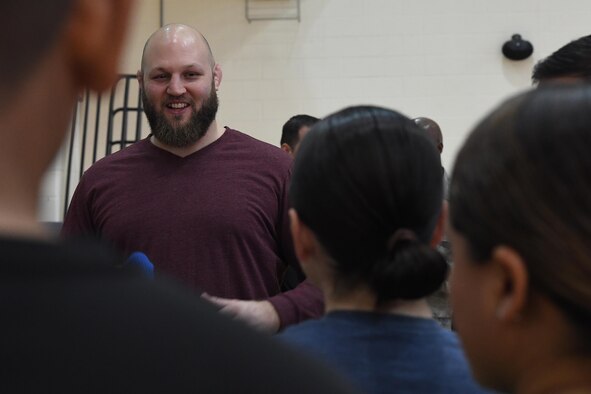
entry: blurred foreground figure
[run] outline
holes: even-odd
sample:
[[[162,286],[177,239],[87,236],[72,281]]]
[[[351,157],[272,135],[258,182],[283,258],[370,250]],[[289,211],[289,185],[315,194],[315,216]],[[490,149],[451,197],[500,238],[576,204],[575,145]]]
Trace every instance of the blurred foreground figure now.
[[[345,391],[322,369],[283,349],[270,340],[220,316],[209,304],[183,289],[128,273],[113,267],[120,262],[116,255],[96,244],[81,242],[58,243],[50,240],[37,220],[36,209],[40,181],[64,137],[78,93],[85,87],[98,91],[108,88],[116,76],[119,54],[131,10],[129,0],[22,0],[0,2],[0,50],[11,55],[0,59],[0,69],[4,77],[0,82],[0,311],[3,320],[0,329],[0,393],[153,393],[312,392],[325,393]]]
[[[566,84],[539,88],[519,95],[505,102],[476,126],[459,153],[452,175],[450,191],[450,235],[453,246],[454,258],[451,286],[454,321],[477,379],[483,384],[504,392],[528,393],[591,393],[591,223],[591,132],[591,89],[586,85]]]

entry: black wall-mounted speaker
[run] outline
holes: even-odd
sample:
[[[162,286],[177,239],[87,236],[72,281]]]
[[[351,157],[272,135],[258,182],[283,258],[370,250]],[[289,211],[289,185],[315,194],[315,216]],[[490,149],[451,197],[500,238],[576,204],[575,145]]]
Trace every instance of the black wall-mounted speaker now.
[[[511,60],[523,60],[529,57],[533,52],[533,45],[528,41],[522,39],[521,35],[515,33],[510,40],[504,43],[502,50],[503,55],[507,58]]]

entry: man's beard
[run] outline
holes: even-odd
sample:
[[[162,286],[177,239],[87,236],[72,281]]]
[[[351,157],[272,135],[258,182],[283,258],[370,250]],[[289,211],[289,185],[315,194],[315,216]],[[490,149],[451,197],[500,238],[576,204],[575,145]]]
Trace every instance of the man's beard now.
[[[155,106],[151,103],[143,89],[141,95],[144,110],[153,134],[157,140],[166,145],[179,148],[186,147],[196,142],[206,134],[208,129],[215,118],[219,105],[216,91],[213,87],[208,98],[203,101],[201,108],[197,111],[193,102],[190,104],[192,112],[190,119],[185,124],[181,124],[177,121],[169,122],[163,113],[156,110]]]

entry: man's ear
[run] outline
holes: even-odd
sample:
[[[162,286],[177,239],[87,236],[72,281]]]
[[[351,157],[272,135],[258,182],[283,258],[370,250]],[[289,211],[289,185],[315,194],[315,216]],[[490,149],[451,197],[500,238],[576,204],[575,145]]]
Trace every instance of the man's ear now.
[[[448,205],[447,201],[443,201],[441,210],[434,229],[430,244],[432,247],[436,247],[440,243],[443,238],[448,212]]]
[[[110,87],[115,80],[118,71],[120,54],[126,35],[129,17],[133,0],[74,0],[70,17],[65,31],[72,75],[76,78],[77,83],[97,91],[102,91]]]
[[[218,90],[222,80],[222,71],[221,66],[217,63],[216,63],[213,69],[213,76],[214,86],[217,92],[217,90]]]
[[[502,245],[496,247],[492,252],[489,264],[493,264],[495,268],[493,272],[498,278],[499,285],[497,287],[495,296],[496,310],[496,317],[503,322],[511,322],[518,321],[523,314],[528,302],[529,279],[526,265],[521,256],[513,249],[507,246]]]
[[[140,90],[142,90],[143,92],[144,87],[144,83],[143,78],[144,76],[142,71],[140,70],[138,70],[136,74],[136,76],[139,86]]]
[[[293,156],[293,151],[291,147],[291,146],[286,143],[282,143],[281,145],[281,149],[292,156]]]

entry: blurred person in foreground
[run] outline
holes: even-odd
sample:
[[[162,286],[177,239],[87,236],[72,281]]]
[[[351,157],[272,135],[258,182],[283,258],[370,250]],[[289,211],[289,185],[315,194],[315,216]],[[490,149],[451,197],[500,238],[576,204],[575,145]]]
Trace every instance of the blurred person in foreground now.
[[[1,356],[0,393],[52,392],[57,393],[164,393],[195,392],[218,393],[245,392],[346,392],[338,382],[324,370],[237,323],[221,317],[210,305],[187,290],[116,268],[120,256],[91,241],[56,242],[37,220],[37,200],[41,180],[64,138],[78,94],[84,87],[99,92],[109,88],[116,76],[119,55],[131,10],[131,0],[21,0],[0,2],[0,50],[11,55],[0,59],[0,69],[5,77],[0,82],[0,271]]]
[[[453,171],[450,189],[450,237],[453,245],[454,261],[451,283],[451,293],[455,324],[476,377],[484,385],[506,392],[525,394],[548,393],[591,393],[591,245],[591,177],[591,90],[588,85],[564,84],[538,88],[518,95],[504,102],[478,124],[461,149]]]

